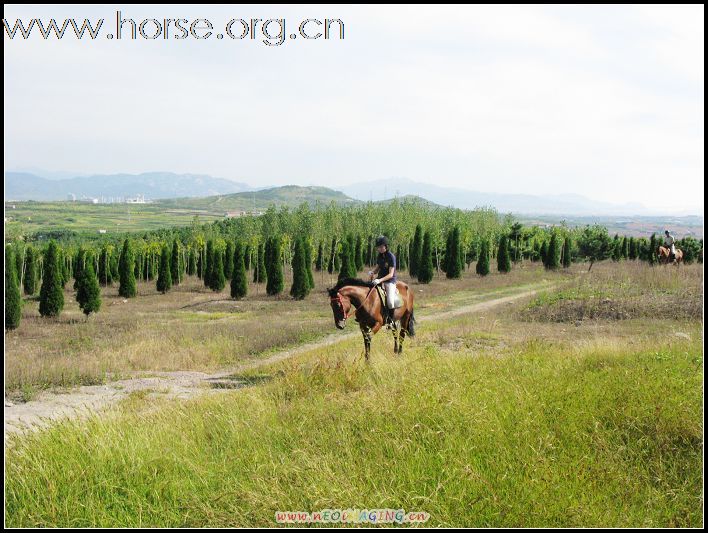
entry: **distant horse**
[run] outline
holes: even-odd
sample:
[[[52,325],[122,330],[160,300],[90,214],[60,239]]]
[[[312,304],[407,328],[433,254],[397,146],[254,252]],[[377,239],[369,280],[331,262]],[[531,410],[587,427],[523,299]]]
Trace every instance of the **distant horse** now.
[[[670,247],[658,246],[657,254],[659,263],[664,264],[669,264],[671,261],[671,252]],[[677,265],[683,261],[683,251],[676,247],[676,251],[674,259],[674,263]]]
[[[383,327],[385,320],[383,314],[383,303],[373,283],[353,278],[347,278],[339,281],[334,288],[328,289],[336,327],[343,330],[347,319],[355,308],[355,319],[358,323],[364,339],[365,355],[368,362],[370,352],[371,338]],[[403,301],[402,306],[394,310],[393,318],[395,326],[392,330],[394,338],[394,353],[401,354],[404,340],[406,335],[415,336],[414,326],[415,322],[413,306],[414,302],[414,295],[405,282],[397,281],[397,289]]]

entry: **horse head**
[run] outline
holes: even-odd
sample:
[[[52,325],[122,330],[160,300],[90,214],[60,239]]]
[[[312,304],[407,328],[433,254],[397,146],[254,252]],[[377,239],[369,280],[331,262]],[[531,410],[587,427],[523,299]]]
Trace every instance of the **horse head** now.
[[[335,326],[339,329],[344,329],[351,305],[350,300],[342,295],[336,287],[334,288],[327,288],[330,299],[330,304],[333,311]]]

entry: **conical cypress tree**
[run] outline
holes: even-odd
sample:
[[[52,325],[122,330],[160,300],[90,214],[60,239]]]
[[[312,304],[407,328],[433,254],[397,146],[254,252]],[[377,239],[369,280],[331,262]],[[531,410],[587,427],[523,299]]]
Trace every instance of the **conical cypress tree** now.
[[[213,249],[213,269],[211,273],[211,283],[210,288],[216,292],[220,292],[225,288],[226,280],[224,273],[223,256],[221,250]]]
[[[170,269],[171,281],[173,285],[178,285],[181,281],[180,249],[178,241],[174,239],[170,261]]]
[[[272,265],[272,258],[273,238],[269,237],[265,239],[264,248],[264,261],[265,267],[264,271],[266,276],[266,282],[267,284],[267,279],[270,274],[270,270]]]
[[[547,253],[547,268],[551,270],[559,269],[560,263],[560,244],[558,235],[554,232],[551,238]]]
[[[165,243],[162,248],[160,259],[160,263],[158,276],[156,284],[156,287],[158,291],[164,294],[172,288],[172,260],[168,246]]]
[[[80,281],[85,262],[86,256],[86,252],[83,248],[79,248],[76,255],[74,259],[73,274],[74,278],[73,289],[76,290],[78,289],[79,279]]]
[[[64,305],[63,282],[63,274],[59,260],[59,252],[55,242],[51,240],[46,254],[44,263],[45,265],[44,274],[40,291],[40,298],[39,311],[41,316],[58,316]]]
[[[142,276],[143,254],[140,250],[135,253],[134,260],[133,269],[134,275],[136,279],[141,279]]]
[[[267,271],[267,278],[266,291],[268,295],[276,295],[282,292],[284,287],[284,283],[281,259],[280,239],[275,237],[270,240],[270,248],[267,259],[269,264],[266,269]]]
[[[226,279],[231,280],[233,276],[233,269],[234,253],[235,249],[233,243],[229,241],[226,245],[226,249],[224,259],[224,275]]]
[[[342,240],[341,261],[341,267],[338,276],[339,280],[346,278],[355,278],[357,274],[351,253],[350,252],[350,244],[348,240]]]
[[[658,244],[655,233],[651,235],[649,248],[650,248],[648,256],[649,262],[652,266],[657,263],[657,252]]]
[[[308,294],[310,289],[307,277],[305,261],[305,249],[302,238],[298,238],[295,243],[295,249],[293,257],[293,283],[289,294],[296,299],[304,299]]]
[[[103,286],[107,286],[111,284],[112,280],[110,269],[110,265],[109,252],[107,246],[104,245],[101,250],[99,257],[99,266],[98,275],[99,283]]]
[[[563,254],[562,263],[564,268],[568,268],[571,266],[572,256],[571,257],[572,251],[572,243],[571,238],[568,234],[564,239]]]
[[[20,323],[21,317],[22,301],[18,281],[18,276],[16,272],[16,254],[10,248],[6,247],[5,266],[5,330],[11,330],[17,328]]]
[[[21,289],[22,282],[23,278],[24,260],[25,255],[26,247],[20,248],[19,243],[17,243],[15,247],[14,255],[15,263],[15,274],[17,278],[17,284],[19,289]]]
[[[257,283],[263,283],[267,278],[267,269],[265,261],[265,244],[261,242],[258,245],[257,250],[256,265],[254,269],[254,276],[253,281]]]
[[[315,266],[316,271],[322,271],[324,263],[323,252],[323,244],[321,241],[318,246],[318,251]]]
[[[199,250],[195,252],[197,256],[197,274],[198,278],[203,280],[204,274],[204,261],[203,257],[204,255],[204,251],[200,248]]]
[[[634,237],[630,237],[629,240],[629,259],[634,260],[638,259],[637,258],[637,241]]]
[[[461,275],[460,248],[460,232],[458,227],[456,227],[451,231],[450,238],[450,249],[448,254],[448,263],[446,272],[446,276],[450,279],[459,279]]]
[[[622,258],[625,259],[629,259],[629,241],[628,239],[625,235],[622,240]]]
[[[484,238],[481,242],[480,250],[479,255],[476,266],[476,273],[482,276],[487,276],[490,272],[490,245],[488,239]]]
[[[546,269],[548,268],[549,252],[549,241],[545,240],[544,240],[540,247],[540,258],[543,265]]]
[[[192,276],[196,275],[197,268],[197,264],[196,251],[192,248],[190,248],[189,253],[187,267],[187,275]]]
[[[88,316],[91,313],[99,312],[101,306],[100,289],[93,265],[93,261],[86,261],[78,285],[76,298],[84,314]]]
[[[211,288],[213,284],[212,280],[214,272],[214,263],[215,259],[214,248],[214,244],[212,240],[207,241],[205,257],[204,258],[204,276],[203,280],[205,286]]]
[[[37,254],[34,248],[30,246],[27,246],[25,256],[24,276],[23,285],[24,293],[29,296],[34,295],[37,289],[37,282],[38,260]]]
[[[120,280],[119,291],[119,295],[125,298],[136,297],[136,282],[133,269],[134,259],[133,253],[128,239],[125,239],[119,262],[119,276]]]
[[[111,277],[112,281],[118,280],[120,275],[119,272],[119,265],[118,258],[115,248],[114,252],[110,254],[109,258],[109,262]]]
[[[357,235],[355,247],[355,267],[358,272],[362,270],[364,265],[363,257],[362,242],[361,236]]]
[[[423,241],[422,232],[422,227],[419,225],[417,225],[415,231],[414,238],[412,243],[409,264],[409,272],[411,276],[418,276],[418,266],[420,263],[422,251],[422,239]]]
[[[245,245],[243,249],[243,254],[242,252],[243,257],[245,270],[247,271],[251,269],[251,261],[252,247],[249,245]]]
[[[233,268],[230,289],[230,294],[232,298],[237,299],[245,297],[247,294],[247,281],[245,263],[244,258],[246,249],[241,244],[237,242],[234,249]]]
[[[543,248],[540,242],[536,239],[534,239],[533,244],[533,250],[532,261],[536,261],[541,260],[545,263],[545,259],[543,253]]]
[[[424,234],[421,251],[418,261],[418,267],[417,271],[418,281],[421,283],[429,283],[433,278],[433,273],[432,242],[432,238],[429,231]]]
[[[497,264],[498,272],[507,273],[511,271],[511,260],[508,243],[508,239],[506,235],[502,235],[500,239],[498,251],[497,256]]]
[[[315,287],[313,274],[312,269],[312,247],[308,238],[302,238],[305,256],[305,265],[307,280],[308,288],[308,292]]]
[[[447,234],[446,243],[442,261],[440,266],[441,266],[442,271],[447,273],[450,268],[452,261],[452,250],[453,246],[452,244],[453,234],[451,229]]]
[[[396,262],[396,267],[397,271],[402,271],[407,269],[407,263],[405,255],[405,248],[400,245],[397,247]]]

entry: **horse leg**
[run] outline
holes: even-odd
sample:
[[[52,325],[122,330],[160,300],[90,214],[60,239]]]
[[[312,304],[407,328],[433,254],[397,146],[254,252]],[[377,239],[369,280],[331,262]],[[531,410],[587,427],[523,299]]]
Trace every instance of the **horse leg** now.
[[[367,327],[362,327],[361,329],[364,340],[365,354],[365,358],[368,363],[370,354],[371,336],[371,328]]]
[[[401,327],[399,337],[399,342],[398,353],[402,355],[403,348],[403,344],[405,337],[406,333],[406,329],[403,325],[403,321],[401,321]]]

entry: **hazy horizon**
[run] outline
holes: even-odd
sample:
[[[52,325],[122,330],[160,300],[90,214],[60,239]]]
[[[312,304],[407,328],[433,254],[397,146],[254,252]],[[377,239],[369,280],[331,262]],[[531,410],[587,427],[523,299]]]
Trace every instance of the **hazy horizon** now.
[[[4,39],[5,169],[39,168],[58,174],[88,175],[160,171],[211,175],[255,186],[319,185],[337,189],[353,183],[403,178],[431,185],[490,193],[543,196],[572,194],[615,205],[634,203],[665,212],[703,214],[703,6],[473,6],[469,7],[233,6],[154,6],[121,7],[123,17],[137,19],[171,17],[208,18],[216,24],[234,17],[283,18],[290,24],[308,18],[340,18],[345,26],[344,40],[287,41],[280,47],[268,47],[257,41],[145,41]],[[94,6],[16,6],[5,6],[5,18],[104,18],[110,24],[117,8]]]

